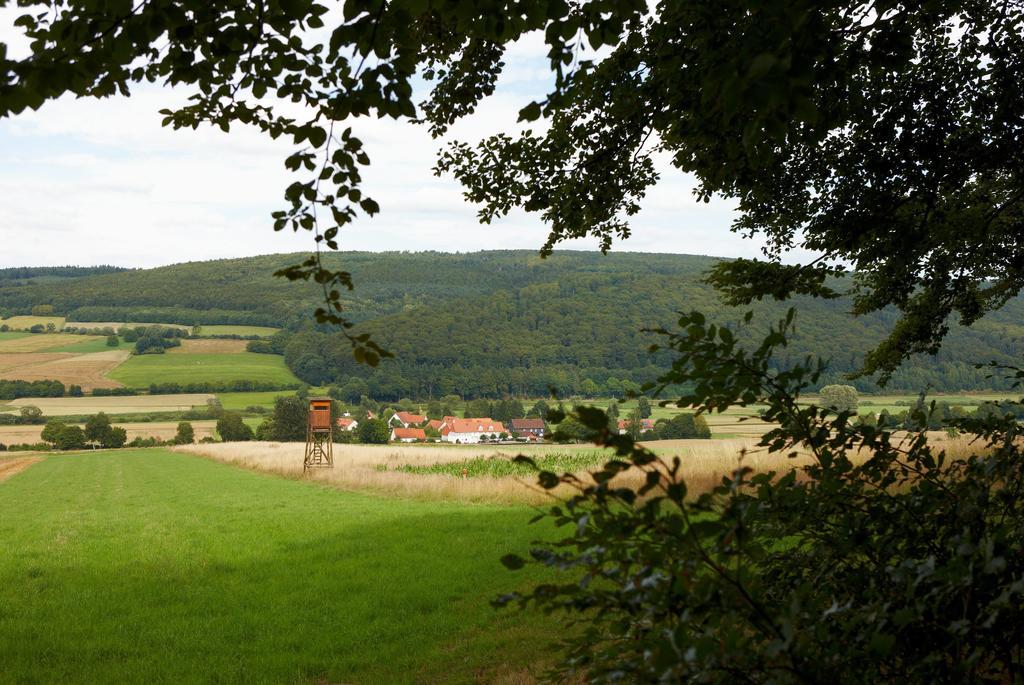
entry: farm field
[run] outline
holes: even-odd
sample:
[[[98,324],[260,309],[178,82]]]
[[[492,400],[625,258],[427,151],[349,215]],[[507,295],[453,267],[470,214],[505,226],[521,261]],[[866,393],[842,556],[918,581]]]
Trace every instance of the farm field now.
[[[42,334],[14,333],[12,337],[0,337],[0,354],[11,354],[50,351],[66,351],[62,348],[99,340],[105,343],[106,339],[98,336],[83,336],[68,334]]]
[[[224,409],[232,411],[240,411],[252,406],[257,406],[273,410],[275,397],[293,395],[295,391],[285,390],[283,391],[244,392],[220,393],[216,395],[221,402]],[[326,394],[327,388],[309,388],[309,394],[313,396]]]
[[[0,534],[6,553],[0,556],[0,680],[6,682],[117,683],[460,683],[483,682],[530,683],[551,657],[546,645],[565,633],[552,617],[490,608],[492,597],[540,580],[535,569],[509,574],[497,561],[504,553],[525,551],[530,541],[547,534],[541,524],[528,526],[531,508],[418,501],[344,492],[312,483],[268,476],[187,455],[154,449],[48,456],[0,484]]]
[[[197,354],[201,353],[212,354],[236,354],[245,352],[247,342],[243,340],[225,339],[183,339],[180,346],[168,349],[166,353],[171,354]]]
[[[146,438],[155,437],[164,440],[172,439],[176,435],[177,421],[144,422],[135,423],[117,421],[114,425],[125,428],[129,442],[136,437]],[[0,426],[0,443],[7,445],[24,444],[35,444],[41,441],[41,433],[44,425],[26,425]],[[206,437],[215,437],[216,421],[210,420],[189,421],[193,427],[196,441]]]
[[[286,366],[282,356],[243,352],[235,354],[197,353],[165,354],[133,356],[108,374],[110,378],[129,387],[144,388],[153,383],[176,382],[181,383],[224,382],[238,380],[247,380],[283,384],[300,383]]]
[[[209,399],[215,396],[211,394],[197,393],[192,394],[158,395],[144,395],[108,397],[21,398],[0,406],[0,411],[16,411],[22,406],[31,405],[40,408],[46,416],[68,416],[92,414],[101,411],[111,415],[117,414],[148,413],[174,411],[186,411],[195,407],[204,407]]]
[[[127,328],[143,326],[159,326],[165,328],[176,328],[191,331],[192,327],[187,325],[163,323],[98,322],[66,321],[64,326],[83,329],[110,328],[117,331],[123,328]]]
[[[6,325],[13,330],[27,330],[35,325],[41,325],[45,327],[48,324],[53,324],[57,330],[61,329],[65,322],[65,317],[49,316],[25,316],[14,316],[4,319],[0,317],[0,326]]]
[[[82,354],[49,352],[45,353],[10,353],[0,352],[0,380],[56,380],[68,385],[76,384],[87,390],[95,388],[112,388],[121,387],[120,383],[108,377],[108,373],[131,356],[128,349],[112,349],[108,351]]]
[[[200,336],[234,335],[245,336],[254,336],[269,337],[281,330],[278,328],[258,326],[234,325],[204,325],[196,328],[194,334]]]

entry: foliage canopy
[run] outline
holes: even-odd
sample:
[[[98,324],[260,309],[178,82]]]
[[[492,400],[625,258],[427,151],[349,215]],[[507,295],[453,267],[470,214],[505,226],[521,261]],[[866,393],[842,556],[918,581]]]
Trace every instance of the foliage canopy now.
[[[545,254],[566,237],[598,236],[605,248],[630,233],[627,221],[658,176],[653,156],[664,153],[678,170],[695,174],[699,198],[735,198],[741,213],[734,230],[768,237],[767,262],[740,261],[720,266],[712,279],[736,303],[799,292],[828,295],[823,278],[849,263],[857,270],[855,311],[868,313],[893,304],[904,312],[889,338],[868,357],[864,371],[889,373],[912,352],[937,350],[952,314],[969,324],[1003,303],[1024,285],[1024,256],[1019,238],[1024,201],[1019,142],[1024,93],[1019,87],[1024,11],[1019,2],[870,3],[775,0],[755,4],[698,0],[686,2],[523,0],[506,3],[445,3],[422,0],[345,0],[339,13],[314,0],[125,2],[75,0],[54,5],[25,3],[26,13],[16,22],[31,40],[31,55],[12,59],[0,44],[0,116],[12,115],[67,93],[98,97],[127,94],[137,82],[159,82],[189,90],[188,105],[164,111],[164,123],[176,127],[252,125],[295,146],[285,165],[300,177],[285,190],[286,208],[274,214],[274,228],[313,231],[317,252],[278,273],[318,283],[327,304],[316,311],[317,320],[342,325],[358,359],[374,365],[386,353],[368,335],[349,332],[341,295],[354,284],[348,270],[325,267],[319,248],[337,248],[340,228],[381,208],[361,191],[361,171],[371,160],[347,121],[373,115],[426,123],[437,137],[494,92],[508,45],[531,33],[543,34],[554,84],[544,99],[524,104],[519,120],[546,124],[515,135],[502,132],[477,144],[454,143],[439,157],[438,172],[455,174],[486,222],[521,206],[551,224]],[[822,259],[806,266],[780,266],[777,258],[794,245],[820,252]],[[419,77],[434,85],[419,108],[414,84]]]

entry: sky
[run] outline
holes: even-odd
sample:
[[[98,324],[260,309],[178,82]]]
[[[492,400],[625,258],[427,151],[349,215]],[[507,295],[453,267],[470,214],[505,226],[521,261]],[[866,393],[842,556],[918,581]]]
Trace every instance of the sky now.
[[[292,145],[267,139],[254,129],[233,128],[228,134],[212,128],[176,131],[162,127],[158,110],[183,102],[188,91],[147,85],[135,89],[131,96],[98,100],[63,98],[0,123],[0,267],[111,264],[129,267],[150,267],[180,262],[308,250],[314,245],[310,233],[273,232],[270,213],[287,207],[282,191],[296,178],[283,167]],[[431,139],[425,127],[373,118],[353,121],[353,132],[363,139],[371,159],[363,190],[379,202],[383,211],[372,219],[363,216],[340,235],[342,250],[467,252],[494,249],[540,249],[549,231],[537,215],[518,211],[487,226],[477,222],[477,208],[463,200],[459,184],[451,177],[436,178],[431,171],[443,142]],[[644,199],[641,213],[631,220],[632,238],[615,243],[613,250],[753,257],[759,254],[760,244],[728,230],[736,214],[731,201],[698,202],[693,194],[694,180],[660,160],[661,181]],[[497,91],[471,118],[458,124],[446,139],[473,141],[493,133],[515,129],[518,109],[545,92],[549,79],[542,41],[530,37],[511,47]],[[10,55],[24,54],[24,42],[12,24],[14,11],[0,7],[0,42],[8,43]],[[597,249],[597,239],[562,243],[568,249]]]

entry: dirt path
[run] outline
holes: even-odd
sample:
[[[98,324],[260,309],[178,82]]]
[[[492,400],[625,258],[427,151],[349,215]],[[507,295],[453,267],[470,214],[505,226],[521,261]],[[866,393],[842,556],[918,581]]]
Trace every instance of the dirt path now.
[[[41,457],[25,457],[4,461],[0,461],[0,482],[1,482],[23,471],[36,462],[41,461]]]

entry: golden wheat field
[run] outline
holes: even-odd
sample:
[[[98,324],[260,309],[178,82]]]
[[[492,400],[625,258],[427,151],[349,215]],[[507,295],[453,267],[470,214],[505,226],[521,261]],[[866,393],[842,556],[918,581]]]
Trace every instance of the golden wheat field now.
[[[401,466],[424,466],[482,458],[510,459],[520,454],[534,457],[576,451],[596,452],[593,445],[487,446],[390,445],[336,445],[334,449],[335,468],[314,470],[307,478],[343,489],[371,491],[395,496],[467,502],[491,502],[540,504],[550,501],[552,495],[537,489],[534,477],[480,477],[466,478],[455,475],[405,473],[394,469]],[[741,465],[752,468],[756,472],[783,472],[812,464],[812,457],[804,452],[793,457],[782,454],[771,454],[756,445],[756,439],[737,438],[716,440],[669,440],[641,443],[668,461],[679,456],[689,491],[694,494],[709,491]],[[303,478],[303,443],[242,442],[179,446],[172,449],[255,470],[293,478]],[[951,438],[942,433],[930,434],[932,441],[955,457],[970,453],[970,439],[963,437]],[[643,474],[632,469],[619,476],[622,484],[640,487]],[[569,491],[564,489],[554,494],[563,495]]]
[[[96,388],[115,388],[122,387],[121,383],[107,378],[106,374],[126,360],[132,354],[127,350],[113,350],[101,352],[78,354],[0,354],[0,380],[22,380],[26,381],[47,380],[56,380],[68,385],[79,385],[86,391]]]
[[[125,428],[129,441],[137,437],[155,437],[164,440],[169,440],[175,436],[178,422],[114,423],[114,425]],[[0,443],[7,445],[18,444],[34,444],[41,441],[42,425],[18,425],[14,426],[0,426]],[[216,422],[212,420],[201,420],[199,421],[190,421],[193,427],[196,440],[214,436]]]
[[[157,395],[145,395],[100,397],[22,398],[11,401],[5,405],[0,403],[0,411],[14,412],[27,405],[39,407],[47,417],[56,416],[87,415],[103,411],[109,415],[122,414],[178,411],[186,411],[195,407],[205,406],[208,400],[216,396],[212,394],[200,393],[191,394]]]

